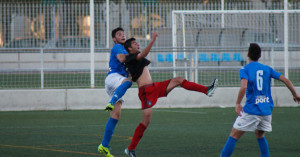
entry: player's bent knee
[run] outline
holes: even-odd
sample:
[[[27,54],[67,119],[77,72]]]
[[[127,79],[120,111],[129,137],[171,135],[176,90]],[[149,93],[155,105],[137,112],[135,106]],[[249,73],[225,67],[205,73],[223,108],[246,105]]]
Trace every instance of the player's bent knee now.
[[[115,113],[111,112],[110,117],[111,117],[118,120],[120,119],[121,115],[120,113]]]
[[[143,115],[142,123],[146,126],[148,126],[150,124],[151,120],[151,115]]]
[[[182,83],[184,79],[180,76],[173,78],[172,81],[177,84],[178,84],[178,85]]]
[[[121,116],[121,105],[115,105],[115,107],[113,111],[111,111],[110,116],[115,119],[119,120]]]
[[[113,113],[112,111],[111,116],[111,117],[117,120],[120,120],[121,114],[119,113]]]
[[[149,124],[150,124],[151,120],[152,119],[143,119],[142,122],[147,128]]]
[[[132,81],[129,79],[124,79],[122,82],[122,84],[128,81],[128,84],[129,82],[132,86]]]
[[[238,130],[234,128],[233,128],[231,133],[230,136],[235,139],[238,140],[242,137],[241,136],[246,132]]]
[[[264,136],[264,131],[258,130],[255,131],[256,137],[257,139],[265,137]]]
[[[175,78],[177,79],[177,81],[181,82],[185,79],[180,76],[179,76]]]

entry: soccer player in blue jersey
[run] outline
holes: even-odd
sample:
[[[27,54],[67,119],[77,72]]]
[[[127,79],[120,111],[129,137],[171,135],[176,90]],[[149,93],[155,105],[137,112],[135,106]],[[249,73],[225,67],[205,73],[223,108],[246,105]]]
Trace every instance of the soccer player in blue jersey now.
[[[128,88],[130,88],[132,84],[131,80],[128,79],[128,74],[125,69],[124,65],[122,63],[122,59],[124,58],[124,54],[128,54],[123,45],[125,43],[126,39],[124,31],[121,27],[119,27],[112,30],[112,38],[115,44],[111,51],[109,63],[109,71],[106,77],[105,82],[105,89],[109,96],[110,100],[109,104],[106,106],[105,110],[111,110],[110,117],[106,124],[104,136],[101,143],[98,148],[99,152],[104,154],[107,157],[113,157],[109,150],[109,143],[112,137],[115,127],[117,123],[120,118],[121,110],[121,106],[124,101],[121,97],[124,95]]]
[[[258,44],[252,43],[249,48],[248,52],[249,64],[240,69],[240,73],[241,85],[237,98],[235,110],[238,115],[234,124],[230,135],[221,153],[220,157],[230,157],[234,149],[236,143],[241,137],[245,132],[255,132],[256,138],[260,149],[261,157],[269,157],[269,150],[267,141],[265,138],[265,132],[272,132],[271,120],[271,116],[273,108],[273,102],[271,94],[271,87],[270,83],[272,78],[282,81],[288,88],[291,92],[293,96],[294,102],[300,103],[300,98],[290,80],[285,77],[270,67],[262,64],[258,63],[258,60],[261,56],[261,49]],[[245,94],[246,92],[246,104],[242,108],[241,102]]]

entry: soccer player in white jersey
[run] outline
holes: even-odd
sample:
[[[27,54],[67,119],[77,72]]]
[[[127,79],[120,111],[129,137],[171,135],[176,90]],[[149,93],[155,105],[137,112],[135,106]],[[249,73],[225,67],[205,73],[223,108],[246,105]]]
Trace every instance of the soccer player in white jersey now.
[[[271,94],[271,78],[279,80],[283,82],[291,92],[296,103],[300,103],[300,98],[290,80],[285,77],[270,67],[262,64],[258,63],[258,60],[261,56],[261,49],[258,44],[252,43],[249,48],[248,52],[249,64],[240,69],[240,74],[241,84],[236,103],[235,111],[236,111],[238,115],[232,129],[231,133],[221,153],[220,157],[230,157],[234,149],[236,143],[241,137],[245,132],[255,132],[256,138],[260,149],[261,157],[269,157],[269,150],[267,141],[265,138],[265,132],[272,132],[271,120],[271,116],[273,108],[273,102]],[[246,104],[242,108],[241,102],[245,94],[246,92]]]
[[[105,82],[105,89],[109,96],[110,100],[109,104],[106,106],[105,110],[111,110],[110,117],[106,124],[104,136],[101,143],[98,148],[99,152],[104,154],[107,157],[113,157],[109,150],[109,143],[112,137],[115,127],[117,123],[120,118],[121,110],[121,106],[124,101],[121,97],[124,95],[128,88],[130,88],[132,84],[131,80],[128,79],[128,74],[125,69],[124,65],[120,62],[120,56],[123,56],[124,54],[128,54],[123,45],[125,43],[126,39],[124,31],[121,27],[119,27],[112,30],[112,38],[115,44],[111,51],[109,63],[109,71],[106,77]]]

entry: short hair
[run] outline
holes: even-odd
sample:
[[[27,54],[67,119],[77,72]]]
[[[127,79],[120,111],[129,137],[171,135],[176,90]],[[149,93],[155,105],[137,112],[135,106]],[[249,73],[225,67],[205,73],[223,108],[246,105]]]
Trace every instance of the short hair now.
[[[124,29],[122,27],[118,27],[114,29],[113,29],[111,34],[112,38],[115,38],[116,33],[121,30],[122,31],[124,32]]]
[[[131,38],[127,40],[126,40],[124,44],[124,46],[127,52],[129,52],[129,49],[127,48],[131,47],[131,42],[137,40],[135,38]]]
[[[250,43],[250,45],[248,51],[248,55],[250,59],[254,61],[258,61],[258,60],[261,56],[261,50],[260,46],[256,43]]]

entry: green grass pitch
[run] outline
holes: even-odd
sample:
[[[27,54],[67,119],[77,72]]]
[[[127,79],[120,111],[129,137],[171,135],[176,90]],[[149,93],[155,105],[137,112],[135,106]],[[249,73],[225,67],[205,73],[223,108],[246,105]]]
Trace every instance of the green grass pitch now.
[[[110,114],[102,110],[86,110],[84,111],[28,111],[0,112],[0,156],[9,157],[52,157],[56,156],[63,157],[81,157],[103,156],[97,153],[97,148],[102,138],[106,122]],[[226,141],[231,130],[236,114],[233,108],[178,108],[174,109],[154,109],[152,120],[144,136],[136,150],[138,157],[180,157],[184,156],[195,157],[217,157]],[[272,120],[273,131],[266,134],[270,150],[270,156],[275,157],[298,157],[300,153],[300,125],[299,121],[300,117],[300,107],[275,107]],[[128,146],[135,129],[141,118],[141,110],[137,109],[124,109],[120,120],[117,126],[111,142],[112,152],[116,157],[126,157],[123,153],[124,148]],[[237,144],[232,156],[235,157],[260,157],[259,148],[254,133],[246,133]]]

